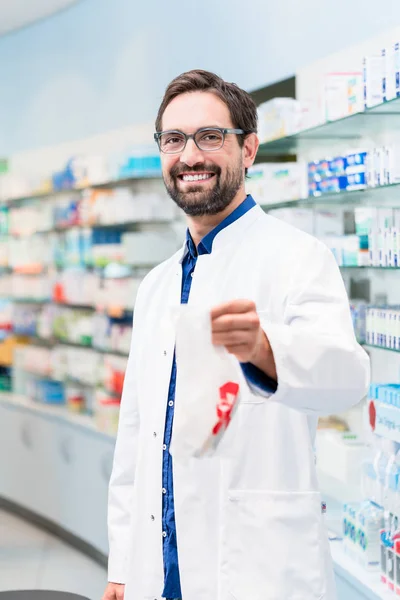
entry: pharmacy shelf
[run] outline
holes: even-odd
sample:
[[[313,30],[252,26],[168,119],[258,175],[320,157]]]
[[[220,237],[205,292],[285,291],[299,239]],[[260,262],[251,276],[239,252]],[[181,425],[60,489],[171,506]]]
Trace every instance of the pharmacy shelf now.
[[[76,413],[71,411],[66,407],[62,405],[57,406],[42,404],[34,401],[28,397],[15,394],[11,392],[0,392],[0,403],[9,405],[9,406],[26,410],[32,413],[39,414],[53,421],[59,421],[88,430],[106,437],[113,441],[116,437],[102,431],[96,426],[95,420],[91,415]]]
[[[290,200],[285,200],[276,203],[260,205],[266,212],[277,208],[317,206],[326,205],[341,205],[362,203],[366,201],[377,201],[383,199],[393,201],[394,205],[397,201],[400,207],[400,183],[372,187],[367,187],[360,190],[353,190],[330,193],[325,193],[318,196],[310,196],[306,198],[301,198]]]
[[[303,130],[292,135],[276,139],[260,145],[258,155],[260,157],[264,157],[288,155],[294,155],[302,151],[315,150],[319,147],[326,147],[329,142],[348,142],[374,136],[380,136],[386,133],[392,133],[400,130],[400,97],[341,119],[324,123],[315,127]]]
[[[104,309],[92,304],[77,304],[56,302],[50,299],[38,299],[3,297],[0,300],[8,300],[17,304],[43,305],[50,304],[64,308],[79,310],[89,310],[93,311],[104,312],[111,317],[118,312],[123,316],[114,318],[130,317],[133,313],[133,308],[122,307],[118,307],[114,310],[110,307],[105,307]]]
[[[139,181],[150,180],[159,180],[162,176],[161,172],[156,172],[140,172],[128,177],[108,180],[100,183],[94,183],[75,188],[69,188],[67,189],[32,192],[28,194],[3,200],[3,203],[9,205],[27,200],[50,198],[55,196],[70,195],[74,193],[78,194],[89,189],[108,189],[132,184]]]
[[[33,345],[36,343],[48,347],[53,347],[59,345],[65,346],[73,348],[84,349],[91,350],[101,354],[105,354],[127,358],[129,356],[129,352],[124,352],[116,350],[106,349],[97,347],[90,344],[79,343],[68,340],[64,340],[56,338],[52,338],[50,339],[17,332],[17,335],[29,337]]]
[[[174,219],[147,219],[145,220],[138,220],[110,223],[95,223],[89,224],[79,223],[75,223],[67,225],[60,225],[44,230],[33,231],[28,233],[22,233],[20,234],[11,232],[2,236],[4,241],[8,238],[17,239],[24,239],[39,235],[49,235],[55,233],[64,233],[76,229],[87,229],[96,230],[100,229],[105,230],[120,230],[126,231],[135,230],[143,226],[162,226],[174,224]]]
[[[63,303],[54,301],[50,299],[41,299],[23,298],[3,297],[2,300],[8,300],[17,304],[22,304],[41,305],[50,304],[61,307],[74,309],[81,310],[96,310],[96,306],[92,304],[79,304]]]
[[[361,344],[366,348],[378,349],[380,350],[397,353],[400,354],[400,350],[390,348],[376,345],[364,343],[365,344]]]
[[[390,267],[380,266],[364,265],[360,266],[356,265],[339,265],[340,269],[365,269],[385,271],[400,271],[400,267]]]
[[[77,271],[84,272],[103,271],[112,265],[117,265],[131,270],[133,272],[125,276],[130,277],[134,272],[141,271],[148,271],[153,269],[156,265],[155,263],[149,264],[133,264],[123,263],[116,260],[102,265],[64,265],[53,263],[51,265],[43,266],[40,269],[27,266],[17,268],[3,267],[0,271],[0,276],[3,274],[9,274],[28,276],[32,277],[45,275],[51,272]]]
[[[380,576],[379,572],[369,572],[360,565],[347,554],[344,552],[342,541],[332,541],[330,544],[332,556],[334,563],[335,573],[338,578],[348,583],[348,588],[345,590],[350,593],[346,598],[358,600],[393,600],[395,594],[384,587],[380,580]]]
[[[76,385],[83,387],[94,389],[104,387],[99,384],[91,382],[90,383],[71,376],[67,376],[63,378],[58,377],[54,375],[44,372],[36,371],[33,369],[29,369],[21,367],[13,367],[20,371],[38,379],[38,380],[59,383],[65,385],[71,384]]]

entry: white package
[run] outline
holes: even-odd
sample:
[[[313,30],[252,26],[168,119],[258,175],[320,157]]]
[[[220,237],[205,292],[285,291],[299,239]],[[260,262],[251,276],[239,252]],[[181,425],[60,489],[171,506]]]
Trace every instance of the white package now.
[[[323,99],[325,104],[324,109],[325,113],[324,116],[326,121],[331,121],[339,119],[363,110],[363,76],[362,72],[334,72],[325,74]]]
[[[251,194],[258,203],[262,206],[266,206],[285,201],[298,200],[296,199],[308,197],[308,186],[307,167],[305,162],[296,162],[290,163],[260,163],[253,166],[249,169],[246,185],[247,193]]]
[[[293,134],[300,130],[301,122],[301,106],[299,102],[292,98],[274,98],[263,103],[257,108],[258,116],[258,135],[261,143]]]
[[[396,97],[396,76],[395,67],[396,57],[395,52],[393,47],[391,48],[386,48],[382,50],[383,66],[383,76],[382,85],[383,101],[390,101]]]
[[[239,363],[223,348],[212,345],[210,310],[183,305],[177,311],[176,340],[177,379],[174,427],[171,445],[171,453],[174,458],[184,462],[193,457],[201,457],[213,455],[217,450],[219,455],[229,455],[231,446],[225,443],[222,451],[219,447],[227,431],[231,431],[231,423],[239,401],[241,383],[243,379]]]
[[[383,103],[383,88],[384,62],[384,57],[380,56],[369,56],[364,58],[363,63],[364,96],[364,107],[369,108],[377,105]]]
[[[152,266],[162,262],[174,254],[180,246],[180,241],[178,241],[172,230],[165,230],[161,231],[126,232],[122,236],[122,241],[123,253],[126,263],[135,266]]]

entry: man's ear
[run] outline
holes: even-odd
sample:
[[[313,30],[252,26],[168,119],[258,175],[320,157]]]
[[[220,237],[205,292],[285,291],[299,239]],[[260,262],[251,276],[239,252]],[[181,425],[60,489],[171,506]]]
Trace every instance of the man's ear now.
[[[246,136],[242,149],[243,155],[243,159],[244,167],[247,169],[253,165],[255,158],[257,154],[260,143],[258,137],[255,133],[253,133]]]

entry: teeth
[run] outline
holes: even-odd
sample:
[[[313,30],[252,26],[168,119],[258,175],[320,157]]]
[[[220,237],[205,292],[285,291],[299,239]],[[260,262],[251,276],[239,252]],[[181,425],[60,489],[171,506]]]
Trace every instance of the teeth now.
[[[183,177],[183,181],[197,181],[209,179],[212,175],[208,174],[204,174],[200,175],[184,175]]]

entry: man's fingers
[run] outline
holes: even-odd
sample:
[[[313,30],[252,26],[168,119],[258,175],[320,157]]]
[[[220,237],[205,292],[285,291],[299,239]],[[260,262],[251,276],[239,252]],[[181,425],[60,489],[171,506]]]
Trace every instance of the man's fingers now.
[[[229,314],[221,316],[212,321],[212,332],[216,333],[234,330],[250,330],[259,326],[259,320],[256,313],[240,314]]]
[[[234,344],[236,345],[231,345],[225,347],[228,353],[233,355],[237,357],[240,362],[248,353],[248,348],[247,344]],[[243,361],[247,363],[247,359]]]
[[[249,341],[247,332],[243,331],[230,331],[228,332],[216,333],[212,335],[212,343],[217,346],[221,346],[244,345],[248,345]]]
[[[109,583],[106,589],[103,597],[102,600],[124,600],[125,585],[121,584],[119,584]]]
[[[219,305],[215,307],[211,310],[211,319],[213,320],[223,315],[229,314],[233,314],[244,313],[257,310],[254,302],[250,300],[240,299],[242,300],[235,300]]]

